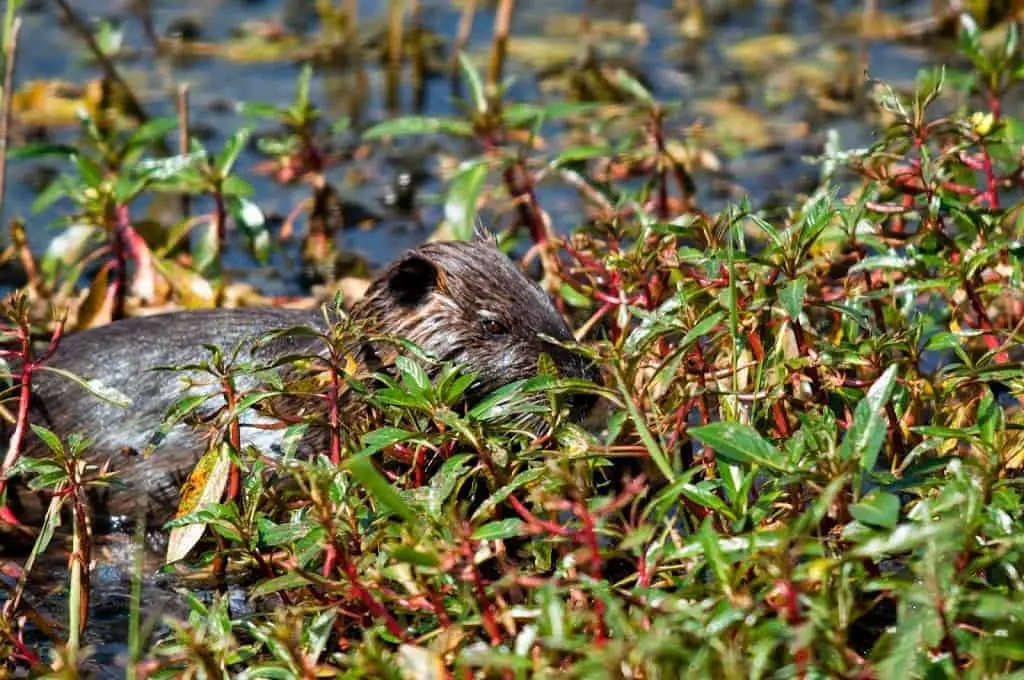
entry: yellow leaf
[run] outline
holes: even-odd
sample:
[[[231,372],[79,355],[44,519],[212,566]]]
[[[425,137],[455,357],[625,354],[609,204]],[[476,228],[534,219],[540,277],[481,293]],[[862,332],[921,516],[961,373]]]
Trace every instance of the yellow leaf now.
[[[229,455],[229,445],[225,443],[216,449],[212,449],[204,454],[193,470],[184,486],[176,517],[185,516],[203,507],[220,502],[228,483],[231,466],[231,459]],[[206,529],[206,523],[196,523],[172,529],[169,536],[166,558],[167,565],[183,559],[200,540]]]

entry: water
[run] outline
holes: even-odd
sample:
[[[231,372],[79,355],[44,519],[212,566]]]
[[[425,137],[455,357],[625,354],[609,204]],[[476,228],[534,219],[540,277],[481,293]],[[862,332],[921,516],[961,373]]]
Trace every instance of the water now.
[[[846,147],[870,142],[870,107],[853,105],[837,112],[821,113],[805,79],[787,83],[790,71],[832,61],[838,50],[858,51],[861,44],[849,26],[859,21],[859,2],[708,2],[709,30],[702,39],[684,37],[672,0],[592,3],[598,50],[626,60],[646,76],[659,100],[684,103],[667,128],[670,138],[683,139],[695,122],[716,125],[725,92],[740,91],[734,99],[754,116],[749,123],[764,127],[765,139],[749,146],[713,148],[722,165],[720,171],[697,173],[698,203],[711,212],[746,194],[755,206],[783,201],[814,184],[818,170],[804,159],[820,151],[826,129],[837,128]],[[273,131],[236,113],[233,104],[241,101],[290,102],[300,66],[290,61],[241,63],[213,57],[155,58],[129,1],[79,0],[72,5],[84,18],[114,20],[121,28],[130,58],[118,62],[123,76],[135,87],[150,115],[174,114],[174,90],[179,83],[189,83],[193,128],[214,151],[241,125],[254,126],[256,134]],[[348,199],[375,217],[371,229],[347,230],[339,236],[339,246],[379,265],[426,238],[442,217],[443,182],[438,178],[438,150],[461,158],[475,149],[443,139],[416,139],[389,150],[377,145],[368,155],[332,166],[326,178]],[[514,80],[509,99],[534,102],[553,99],[534,62],[546,60],[536,41],[556,55],[572,55],[578,43],[578,18],[585,3],[571,0],[533,0],[517,3],[508,73]],[[243,22],[282,23],[301,31],[316,31],[315,3],[301,0],[154,1],[151,7],[157,33],[188,20],[203,41],[226,41]],[[54,3],[36,3],[24,18],[15,82],[56,78],[83,85],[101,73],[77,38],[61,26]],[[330,119],[351,112],[360,128],[388,117],[379,59],[366,62],[370,90],[364,101],[354,101],[353,73],[345,68],[317,68],[312,97]],[[40,251],[53,235],[47,224],[70,209],[63,203],[43,215],[29,216],[41,169],[61,167],[51,161],[13,163],[4,218],[28,216],[30,244]],[[267,294],[305,294],[299,275],[295,242],[276,254],[269,268],[258,268],[242,247],[230,248],[226,261],[236,279],[249,280]],[[875,41],[865,46],[870,74],[903,85],[909,84],[920,67],[949,55],[895,42]],[[250,145],[237,166],[253,185],[259,205],[272,217],[284,218],[311,192],[305,185],[283,187],[251,171],[263,158]],[[584,218],[573,191],[550,183],[541,187],[540,197],[561,233],[570,230]],[[731,53],[754,36],[773,36],[797,50],[782,62],[772,57],[768,66],[744,67]],[[451,45],[461,11],[447,1],[423,1],[423,27]],[[384,201],[402,171],[422,173],[415,213],[389,208]],[[427,80],[421,114],[458,115],[446,76]],[[469,54],[486,56],[493,30],[494,8],[480,8],[470,36]],[[362,2],[361,28],[365,33],[382,29],[387,3]],[[927,17],[932,3],[922,0],[881,8],[903,19]],[[407,71],[397,113],[414,112]],[[53,141],[74,141],[74,129],[53,131]],[[18,125],[15,140],[30,131]],[[210,208],[199,201],[194,212]]]

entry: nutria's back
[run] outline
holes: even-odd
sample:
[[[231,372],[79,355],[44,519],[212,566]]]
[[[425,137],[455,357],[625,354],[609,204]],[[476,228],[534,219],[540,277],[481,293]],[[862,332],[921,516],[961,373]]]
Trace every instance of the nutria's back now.
[[[95,438],[89,454],[100,462],[109,459],[128,489],[106,491],[98,500],[97,514],[128,514],[142,497],[160,522],[176,509],[178,488],[208,444],[200,434],[179,425],[150,458],[126,454],[123,450],[143,451],[169,408],[183,396],[176,374],[151,371],[155,367],[195,362],[207,356],[201,345],[213,343],[229,351],[241,342],[250,342],[275,329],[299,325],[323,326],[323,316],[319,312],[273,309],[237,309],[183,312],[125,320],[67,337],[49,363],[87,378],[96,378],[128,395],[134,403],[126,409],[100,401],[57,375],[41,373],[34,389],[36,408],[32,418],[63,436],[78,431]],[[559,341],[572,340],[572,334],[543,291],[489,242],[432,242],[404,254],[381,275],[351,312],[372,334],[406,337],[443,362],[452,362],[477,376],[466,397],[470,403],[508,383],[535,375],[540,354],[547,353],[564,376],[598,380],[596,372],[582,357],[545,341],[544,335]],[[260,349],[260,359],[323,350],[319,339],[294,336],[280,339]],[[396,344],[380,342],[358,348],[355,355],[371,370],[393,362]],[[279,442],[280,432],[248,427],[245,438],[267,452]],[[40,508],[31,498],[22,495],[20,512],[31,515]]]

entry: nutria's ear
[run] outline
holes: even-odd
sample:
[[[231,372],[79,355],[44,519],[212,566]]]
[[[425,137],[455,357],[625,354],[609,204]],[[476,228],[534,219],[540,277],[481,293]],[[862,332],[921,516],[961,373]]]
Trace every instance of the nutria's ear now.
[[[439,286],[440,272],[437,266],[421,254],[412,252],[392,266],[387,279],[387,290],[397,303],[406,306],[416,306],[422,303]]]
[[[474,223],[473,241],[497,248],[497,238],[484,225],[481,221],[477,220]]]

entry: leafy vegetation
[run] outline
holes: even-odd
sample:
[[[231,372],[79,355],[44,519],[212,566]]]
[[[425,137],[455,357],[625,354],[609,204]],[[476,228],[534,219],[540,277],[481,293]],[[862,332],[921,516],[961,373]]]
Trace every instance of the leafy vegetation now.
[[[514,104],[501,84],[499,49],[486,76],[462,58],[463,118],[397,117],[360,132],[365,142],[385,145],[412,134],[456,137],[473,150],[449,179],[444,211],[449,235],[468,238],[484,204],[505,216],[504,244],[527,245],[549,291],[576,324],[583,351],[600,363],[606,384],[589,387],[561,379],[542,364],[535,379],[511,385],[466,411],[455,407],[470,380],[450,365],[432,382],[422,365],[433,360],[410,346],[389,375],[362,375],[345,351],[363,330],[342,322],[322,336],[323,355],[288,358],[289,370],[198,347],[196,364],[226,396],[218,431],[171,532],[171,572],[209,575],[216,589],[180,588],[190,614],[155,631],[142,623],[141,574],[136,571],[127,661],[131,677],[632,677],[992,677],[1024,674],[1024,507],[1021,496],[1024,281],[1024,119],[1001,104],[1024,79],[1024,65],[1014,24],[994,44],[963,14],[958,45],[968,67],[924,72],[911,93],[873,83],[880,126],[875,144],[850,151],[834,140],[819,161],[820,182],[784,212],[759,212],[743,202],[711,215],[697,205],[689,142],[672,139],[674,110],[622,69],[596,70],[619,103]],[[31,146],[20,153],[64,155],[73,165],[40,200],[70,196],[76,211],[68,229],[83,245],[72,257],[44,259],[24,292],[7,306],[19,377],[43,369],[27,338],[31,325],[47,323],[37,302],[67,302],[86,269],[94,271],[90,292],[75,308],[78,327],[127,314],[129,298],[164,287],[180,306],[216,303],[225,290],[220,261],[229,214],[259,258],[273,241],[244,181],[231,172],[246,133],[238,132],[217,155],[195,142],[175,156],[158,148],[176,120],[153,120],[135,127],[87,117],[80,147]],[[25,564],[0,617],[0,670],[74,675],[87,666],[89,531],[80,502],[86,487],[117,482],[84,462],[82,439],[65,442],[36,427],[53,454],[48,458],[20,458],[15,437],[1,472],[56,493],[32,559],[52,540],[57,506],[70,503],[74,516],[67,637],[24,597],[33,560]],[[282,180],[313,179],[315,207],[327,201],[324,140],[347,129],[348,120],[327,129],[308,99],[308,72],[291,107],[249,106],[285,128],[281,138],[264,146]],[[237,419],[286,393],[328,402],[327,445],[307,456],[240,448]],[[164,191],[212,202],[209,215],[187,219],[155,240],[131,221],[133,203]],[[569,238],[558,237],[535,189],[540,179],[574,188],[590,216]],[[598,427],[568,420],[558,395],[583,388],[604,396]],[[307,256],[332,256],[332,231],[311,217]],[[551,129],[570,130],[577,144],[551,151],[540,142]],[[324,422],[298,422],[284,436],[297,447],[305,430]],[[223,592],[229,576],[244,587],[245,606]],[[48,636],[52,666],[25,634]],[[188,419],[198,402],[182,401],[168,420]],[[238,391],[241,375],[261,377],[263,386]],[[339,410],[343,397],[360,403],[360,418]],[[8,393],[17,404],[32,387],[27,379]],[[544,428],[522,428],[525,417],[542,419]]]

